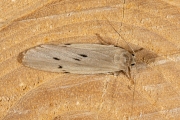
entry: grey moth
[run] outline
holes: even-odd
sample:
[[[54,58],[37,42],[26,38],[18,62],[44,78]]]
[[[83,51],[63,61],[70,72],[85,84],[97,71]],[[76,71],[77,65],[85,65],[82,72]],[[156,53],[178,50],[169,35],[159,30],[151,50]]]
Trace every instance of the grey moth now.
[[[121,72],[124,72],[127,77],[130,77],[131,66],[135,65],[135,56],[123,48],[117,47],[113,45],[91,44],[43,44],[28,50],[23,53],[22,63],[26,66],[37,69],[46,71],[55,72],[73,73],[78,74],[97,74],[101,73],[106,74],[112,74],[117,75]]]

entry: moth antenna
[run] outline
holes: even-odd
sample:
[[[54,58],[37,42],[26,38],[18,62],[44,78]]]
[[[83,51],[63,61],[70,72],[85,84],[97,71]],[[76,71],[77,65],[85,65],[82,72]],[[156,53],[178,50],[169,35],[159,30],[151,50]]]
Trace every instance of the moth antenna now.
[[[136,80],[133,76],[133,78],[131,78],[133,83],[133,94],[132,92],[133,96],[132,103],[130,116],[134,115],[133,114],[134,105],[135,95],[136,84]],[[130,49],[132,50],[133,54],[132,54],[134,57],[135,59],[135,52],[129,44],[121,35],[114,27],[106,17],[104,15],[105,18],[114,30],[127,44]],[[137,51],[140,51],[144,48],[142,48]],[[137,68],[136,63],[135,65],[136,70]],[[131,73],[130,74],[131,76]]]
[[[134,58],[135,57],[135,53],[131,46],[129,44],[121,35],[114,27],[106,17],[104,15],[105,18],[114,30],[126,43],[131,50],[132,50],[133,54]]]

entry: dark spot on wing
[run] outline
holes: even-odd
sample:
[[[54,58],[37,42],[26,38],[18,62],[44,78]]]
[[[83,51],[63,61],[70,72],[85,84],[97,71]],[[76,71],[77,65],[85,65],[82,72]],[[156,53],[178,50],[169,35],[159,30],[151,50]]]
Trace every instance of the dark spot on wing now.
[[[111,72],[106,73],[112,75],[114,73]]]
[[[71,73],[66,71],[67,70],[62,70],[64,74],[65,73]]]
[[[71,73],[69,72],[63,72],[66,73]]]
[[[69,43],[65,43],[67,44],[63,44],[66,45],[72,45]]]
[[[77,58],[72,58],[77,61],[81,61],[81,60]]]
[[[58,68],[63,68],[60,64]]]
[[[59,58],[55,57],[52,58],[55,60],[61,60]]]
[[[132,66],[136,65],[134,64],[134,63],[130,65]]]
[[[64,44],[62,47],[67,47],[67,46],[72,44],[69,43]]]
[[[83,57],[89,57],[87,55],[83,54],[78,54]]]

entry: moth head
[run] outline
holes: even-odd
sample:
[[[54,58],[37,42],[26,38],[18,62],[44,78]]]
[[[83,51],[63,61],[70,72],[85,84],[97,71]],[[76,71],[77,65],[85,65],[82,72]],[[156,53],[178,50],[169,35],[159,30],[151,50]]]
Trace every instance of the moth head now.
[[[131,68],[133,65],[134,67],[136,63],[135,60],[135,55],[128,52],[127,52],[123,54],[124,58],[124,63],[126,66],[124,70],[123,70],[127,76],[127,77],[131,78]]]
[[[124,59],[124,62],[126,65],[127,66],[130,68],[136,64],[135,59],[135,55],[128,52],[125,52],[123,55]]]

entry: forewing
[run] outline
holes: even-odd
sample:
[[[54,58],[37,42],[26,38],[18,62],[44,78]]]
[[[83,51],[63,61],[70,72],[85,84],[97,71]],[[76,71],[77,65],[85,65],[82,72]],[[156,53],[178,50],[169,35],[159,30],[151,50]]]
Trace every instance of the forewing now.
[[[109,45],[89,44],[74,44],[56,45],[46,44],[48,45],[43,45],[33,48],[29,50],[24,54],[23,63],[27,66],[38,69],[47,71],[56,72],[66,72],[82,74],[90,74],[103,73],[114,72],[119,70],[118,66],[114,63],[114,55],[117,51],[121,50],[125,50],[118,47],[114,47],[113,45]]]

